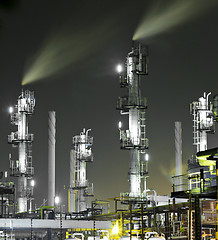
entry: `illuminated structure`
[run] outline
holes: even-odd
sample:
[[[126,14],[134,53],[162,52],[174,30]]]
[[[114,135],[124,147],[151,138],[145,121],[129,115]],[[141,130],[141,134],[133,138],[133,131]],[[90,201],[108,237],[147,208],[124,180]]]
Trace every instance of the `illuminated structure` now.
[[[174,192],[181,190],[185,192],[191,190],[191,194],[198,194],[207,191],[212,191],[214,186],[216,185],[215,172],[215,161],[212,161],[203,157],[199,157],[200,153],[202,153],[208,150],[207,143],[207,133],[214,133],[215,129],[214,126],[216,118],[216,112],[215,114],[216,106],[216,101],[213,103],[209,101],[209,97],[211,93],[205,94],[197,100],[199,101],[195,101],[190,104],[190,111],[193,116],[193,145],[196,145],[196,152],[188,161],[188,175],[178,175],[173,177],[174,185]]]
[[[193,143],[197,148],[197,152],[207,150],[207,133],[210,132],[214,132],[214,117],[212,109],[213,107],[212,103],[209,102],[209,97],[211,93],[206,94],[204,92],[204,96],[199,98],[198,101],[192,102],[191,107],[191,112],[193,115]]]
[[[130,150],[129,175],[129,197],[140,197],[146,195],[146,180],[148,172],[147,166],[148,156],[146,149],[148,149],[148,139],[146,138],[145,121],[145,110],[147,107],[146,103],[146,99],[141,97],[140,84],[140,80],[141,76],[147,74],[147,49],[140,45],[136,47],[133,47],[131,52],[127,55],[126,70],[126,76],[121,75],[121,69],[120,65],[117,69],[119,73],[120,83],[121,87],[126,87],[128,90],[128,96],[118,98],[117,109],[120,110],[121,115],[129,115],[129,130],[122,130],[122,124],[123,123],[119,122],[120,137],[121,149]]]
[[[35,103],[34,92],[31,92],[28,90],[22,92],[18,99],[17,104],[14,109],[10,108],[11,119],[11,123],[19,128],[16,132],[12,132],[8,137],[8,143],[11,143],[13,147],[18,147],[18,160],[12,160],[10,155],[10,164],[11,176],[18,177],[17,190],[18,212],[25,212],[31,209],[31,204],[33,192],[34,183],[33,179],[34,169],[32,165],[32,154],[31,147],[33,140],[33,134],[29,133],[28,128],[28,118],[32,115],[34,111]]]
[[[93,185],[88,183],[86,175],[86,162],[93,162],[93,155],[91,149],[92,144],[93,146],[93,137],[88,136],[90,129],[87,130],[83,129],[79,136],[73,136],[73,142],[74,148],[71,152],[70,167],[70,184],[69,193],[68,212],[83,212],[90,208],[88,199],[93,195]]]
[[[53,111],[49,111],[48,116],[48,206],[54,206],[55,198],[55,149],[56,137],[55,139],[56,131],[56,113]]]

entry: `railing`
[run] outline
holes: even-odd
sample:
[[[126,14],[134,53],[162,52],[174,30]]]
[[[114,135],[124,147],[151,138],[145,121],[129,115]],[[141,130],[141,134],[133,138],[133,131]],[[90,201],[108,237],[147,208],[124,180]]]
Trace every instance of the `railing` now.
[[[85,193],[86,196],[93,196],[93,183],[88,183],[88,186]]]
[[[140,109],[145,109],[147,106],[147,99],[145,98],[140,99],[137,97],[130,97],[127,96],[123,97],[119,97],[117,101],[117,104],[116,109],[121,110],[129,109],[129,108],[133,107],[142,108]]]
[[[32,114],[34,111],[35,103],[34,92],[29,92],[31,91],[27,90],[20,96],[20,99],[25,99],[25,100],[24,104],[20,104],[18,105],[19,107],[18,111],[25,112],[27,113],[25,114]]]
[[[21,173],[19,167],[19,163],[17,159],[17,161],[15,160],[10,160],[10,167],[12,176],[19,176]],[[24,175],[29,176],[33,176],[34,174],[34,167],[30,166],[27,166],[26,168],[26,172],[25,170]]]
[[[0,182],[0,187],[5,188],[12,188],[10,189],[14,188],[15,184],[14,186],[14,182]]]
[[[196,172],[198,173],[193,173],[182,175],[172,177],[173,188],[173,192],[186,191],[191,191],[191,193],[196,194],[202,193],[208,191],[208,189],[215,186],[214,183],[214,182],[216,179],[215,175],[214,177],[202,179],[200,175],[200,172]],[[208,173],[205,170],[204,174]]]
[[[83,182],[75,180],[73,183],[73,185],[72,189],[78,189],[83,188],[87,188],[89,184],[88,181],[89,180],[87,180]]]
[[[8,136],[8,142],[11,143],[23,141],[32,142],[34,139],[34,134],[30,134],[30,133],[25,135],[24,137],[22,136],[20,136],[22,135],[17,133],[19,132],[13,132],[9,135]]]
[[[82,161],[82,160],[88,162],[93,162],[93,154],[91,153],[92,152],[87,150],[85,153],[81,152],[76,152],[76,159]]]
[[[81,144],[86,144],[88,147],[90,144],[90,147],[93,143],[93,137],[87,136],[83,137],[85,136],[82,137],[80,136],[74,136],[73,139],[72,143],[76,145]]]
[[[131,134],[129,130],[120,130],[120,138],[121,148],[125,149],[136,148],[143,150],[147,149],[149,143],[147,138],[140,138],[138,142],[137,143],[132,141],[131,136]]]

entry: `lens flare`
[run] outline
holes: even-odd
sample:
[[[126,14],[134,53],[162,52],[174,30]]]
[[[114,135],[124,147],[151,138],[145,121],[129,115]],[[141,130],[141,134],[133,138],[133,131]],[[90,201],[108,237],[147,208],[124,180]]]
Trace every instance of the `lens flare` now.
[[[187,22],[199,16],[204,13],[212,7],[217,6],[218,1],[198,0],[178,0],[176,1],[172,1],[166,6],[162,6],[160,1],[155,5],[153,5],[151,9],[147,13],[136,30],[133,36],[133,40],[137,40],[150,37],[168,31],[177,26]]]

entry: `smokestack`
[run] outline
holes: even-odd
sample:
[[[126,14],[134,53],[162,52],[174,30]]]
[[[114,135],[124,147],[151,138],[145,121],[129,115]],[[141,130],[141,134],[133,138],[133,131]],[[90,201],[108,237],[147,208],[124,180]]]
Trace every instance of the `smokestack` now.
[[[55,136],[56,131],[55,126],[56,120],[55,113],[54,111],[49,111],[48,116],[48,206],[54,206],[55,192],[55,141],[56,143]]]
[[[182,129],[181,122],[177,122],[179,121],[175,122],[175,151],[176,167],[176,175],[182,175]]]
[[[182,175],[182,129],[181,122],[177,122],[179,121],[175,122],[175,151],[176,169],[176,176],[181,175]],[[181,180],[179,177],[175,183],[177,185],[177,189],[181,190]]]

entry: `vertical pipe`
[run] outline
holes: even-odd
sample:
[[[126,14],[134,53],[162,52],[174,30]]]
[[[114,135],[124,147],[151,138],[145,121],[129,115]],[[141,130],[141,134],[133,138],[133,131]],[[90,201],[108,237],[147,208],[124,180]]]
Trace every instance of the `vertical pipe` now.
[[[218,239],[218,161],[216,161],[216,186],[217,194],[216,207],[217,221],[216,227],[216,231],[215,236],[216,240]]]
[[[144,240],[144,227],[143,214],[144,208],[143,207],[143,203],[141,203],[141,226],[142,224],[141,229],[141,240]]]
[[[171,232],[171,212],[170,199],[169,200],[169,239],[171,240],[172,239]]]
[[[191,218],[192,210],[192,203],[191,190],[189,193],[189,208],[188,217],[189,215],[188,222],[188,239],[191,240],[191,239],[192,233],[191,235],[192,227],[191,223],[192,217]]]
[[[129,204],[130,214],[130,240],[132,240],[132,203],[130,200]]]
[[[69,194],[68,207],[68,211],[70,212],[74,212],[75,210],[75,201],[74,192],[72,188],[75,186],[75,172],[74,174],[75,170],[75,152],[76,151],[72,150],[70,152],[70,183]]]
[[[176,123],[175,121],[175,151],[176,169],[176,176],[181,175],[182,175],[182,129],[181,122],[177,121]],[[180,191],[182,190],[181,188],[181,184],[180,179],[176,179],[177,181],[175,182],[176,188],[177,189]]]
[[[49,111],[48,116],[48,205],[50,206],[54,206],[55,192],[55,140],[55,135],[56,131],[55,127],[56,121],[55,112],[53,111]]]

